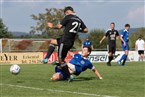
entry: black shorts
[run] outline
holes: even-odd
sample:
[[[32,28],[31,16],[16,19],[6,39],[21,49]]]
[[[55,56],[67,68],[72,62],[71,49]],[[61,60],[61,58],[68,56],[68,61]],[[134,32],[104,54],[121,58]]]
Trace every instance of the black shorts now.
[[[116,50],[116,46],[114,45],[109,45],[108,49],[108,53],[112,53],[115,54]]]
[[[144,50],[139,50],[138,53],[139,55],[144,54]]]
[[[58,58],[61,59],[65,59],[69,50],[73,47],[73,42],[69,42],[65,43],[61,41],[63,40],[61,38],[57,38],[58,48]]]

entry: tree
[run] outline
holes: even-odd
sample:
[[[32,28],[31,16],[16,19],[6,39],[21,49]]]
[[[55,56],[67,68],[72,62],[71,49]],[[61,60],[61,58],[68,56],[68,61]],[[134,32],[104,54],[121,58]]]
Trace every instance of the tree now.
[[[0,21],[0,38],[10,38],[14,36],[11,34],[12,33],[8,31],[8,29],[4,24],[1,18]]]
[[[37,25],[35,26],[31,26],[32,31],[31,29],[30,34],[33,35],[37,33],[41,33],[43,37],[44,36],[48,36],[48,38],[55,38],[59,36],[59,35],[63,33],[62,30],[49,29],[47,26],[47,23],[50,22],[51,22],[56,25],[57,24],[63,19],[64,15],[63,9],[60,9],[52,8],[50,9],[45,9],[46,12],[44,13],[40,13],[37,15],[31,15],[32,19],[37,21]]]
[[[129,44],[130,48],[134,48],[135,47],[135,43],[138,38],[139,38],[140,34],[145,41],[145,27],[141,27],[143,28],[138,28],[136,32],[132,33],[129,39]]]
[[[103,49],[101,48],[106,49],[107,43],[108,42],[104,40],[102,44],[99,43],[101,39],[104,35],[105,31],[103,30],[97,29],[93,29],[95,30],[91,30],[88,36],[89,39],[91,40],[94,47],[94,49]]]

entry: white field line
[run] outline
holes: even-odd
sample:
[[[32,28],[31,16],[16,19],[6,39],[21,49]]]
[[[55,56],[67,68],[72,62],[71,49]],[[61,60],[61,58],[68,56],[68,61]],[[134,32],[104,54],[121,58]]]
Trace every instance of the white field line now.
[[[56,90],[52,89],[47,89],[39,88],[24,86],[16,85],[8,84],[4,84],[0,83],[1,87],[2,85],[5,86],[14,87],[18,88],[29,89],[35,90],[44,91],[44,90],[50,92],[62,93],[75,94],[79,95],[90,96],[103,97],[118,97],[116,96],[102,95],[95,94],[80,92],[67,91],[59,90],[54,89]]]

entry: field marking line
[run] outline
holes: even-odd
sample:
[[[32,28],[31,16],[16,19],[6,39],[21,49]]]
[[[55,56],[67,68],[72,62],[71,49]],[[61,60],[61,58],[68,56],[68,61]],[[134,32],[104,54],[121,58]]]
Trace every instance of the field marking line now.
[[[28,89],[38,90],[42,91],[55,92],[62,93],[75,94],[81,95],[90,96],[103,97],[118,97],[116,96],[102,95],[95,94],[80,92],[66,91],[60,90],[46,89],[33,87],[23,86],[19,85],[5,84],[0,83],[1,86],[4,85],[2,86],[6,85],[4,86],[14,87]]]

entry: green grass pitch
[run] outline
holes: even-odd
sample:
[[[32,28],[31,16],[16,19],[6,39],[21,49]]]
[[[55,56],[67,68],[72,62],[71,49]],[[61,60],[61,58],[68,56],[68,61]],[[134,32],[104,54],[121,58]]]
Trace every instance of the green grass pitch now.
[[[21,69],[21,70],[20,74],[16,75],[12,75],[9,71],[10,65],[0,65],[0,97],[145,97],[144,89],[145,85],[144,82],[145,76],[144,77],[145,68],[144,70],[145,63],[141,62],[127,62],[127,66],[118,66],[117,63],[113,63],[113,66],[110,67],[106,66],[106,63],[96,63],[94,64],[95,66],[99,71],[103,78],[103,80],[101,80],[97,79],[94,73],[90,70],[88,70],[84,72],[79,76],[75,76],[75,80],[74,81],[69,83],[66,81],[51,81],[50,79],[52,75],[54,72],[54,67],[49,64],[29,65],[20,65]]]

